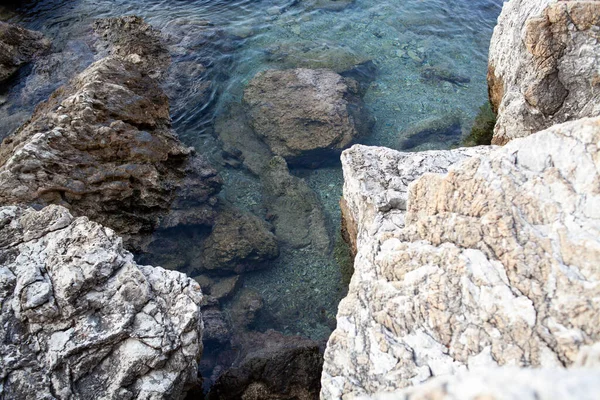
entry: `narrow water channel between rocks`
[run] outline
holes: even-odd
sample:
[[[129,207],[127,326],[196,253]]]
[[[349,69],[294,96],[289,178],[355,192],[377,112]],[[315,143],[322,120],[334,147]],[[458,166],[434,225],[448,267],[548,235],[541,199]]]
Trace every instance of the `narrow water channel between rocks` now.
[[[150,245],[153,250],[138,256],[145,263],[181,270],[198,279],[217,303],[206,306],[222,309],[261,332],[268,329],[325,341],[335,327],[337,306],[346,291],[351,273],[349,252],[338,233],[340,222],[339,201],[344,181],[336,153],[319,165],[308,163],[287,166],[275,160],[263,159],[260,149],[250,155],[240,155],[257,144],[246,136],[248,128],[242,96],[250,81],[258,73],[267,69],[326,68],[358,80],[365,107],[373,125],[357,142],[409,151],[453,148],[467,134],[480,107],[487,101],[487,52],[491,34],[503,0],[231,0],[43,0],[0,14],[0,18],[40,31],[53,40],[54,51],[45,64],[23,70],[0,91],[0,140],[27,120],[35,105],[98,58],[90,46],[91,25],[95,19],[136,14],[161,31],[169,44],[176,83],[164,88],[170,99],[173,125],[181,140],[209,159],[225,181],[220,196],[227,209],[219,218],[221,244],[207,244],[208,229],[176,229],[160,233]],[[260,249],[261,268],[213,270],[207,263],[203,250],[237,245],[241,237],[251,236],[255,247]],[[204,351],[208,358],[224,343],[217,332]],[[278,255],[266,233],[275,226],[279,244]],[[251,164],[268,165],[268,172],[258,177]],[[204,372],[209,374],[217,361],[207,363]],[[234,232],[225,228],[236,224],[242,227]],[[238,279],[234,273],[244,272]]]

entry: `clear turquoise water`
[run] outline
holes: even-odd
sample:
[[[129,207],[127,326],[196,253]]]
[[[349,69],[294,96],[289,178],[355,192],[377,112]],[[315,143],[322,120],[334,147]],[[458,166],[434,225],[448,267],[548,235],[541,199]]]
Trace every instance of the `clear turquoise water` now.
[[[378,66],[379,74],[365,95],[365,104],[377,121],[372,134],[360,140],[366,144],[401,148],[406,130],[419,121],[434,118],[458,118],[463,132],[468,131],[478,109],[487,99],[486,75],[488,46],[494,24],[501,8],[502,0],[358,0],[342,11],[330,11],[312,8],[302,1],[267,0],[263,1],[119,0],[44,0],[23,8],[11,20],[41,31],[54,40],[57,51],[69,55],[63,59],[57,58],[55,71],[44,90],[35,90],[35,82],[19,81],[12,87],[0,109],[0,118],[8,126],[23,121],[36,104],[76,72],[85,68],[94,58],[87,41],[90,23],[97,18],[130,14],[140,15],[157,28],[168,31],[176,20],[209,20],[226,34],[209,53],[187,54],[188,58],[210,59],[217,76],[217,89],[210,109],[190,98],[174,99],[184,105],[173,116],[175,129],[184,141],[212,157],[220,152],[210,127],[211,119],[231,103],[239,101],[245,84],[258,72],[265,69],[300,66],[329,67],[341,71],[356,63],[371,60]],[[246,275],[245,285],[258,291],[265,298],[265,310],[258,322],[258,328],[264,329],[269,327],[318,339],[327,337],[333,327],[337,305],[345,291],[339,267],[332,254],[321,254],[310,248],[297,250],[285,249],[269,269]],[[341,167],[336,166],[314,170],[291,171],[301,177],[317,192],[327,214],[332,239],[336,238],[339,225],[338,203],[342,189]],[[221,195],[237,206],[265,216],[258,180],[245,172],[221,166],[219,157],[212,159],[220,169],[226,185]],[[435,67],[469,79],[467,84],[422,79],[421,73],[425,67]],[[456,135],[426,138],[414,149],[447,148],[456,144],[460,137]]]

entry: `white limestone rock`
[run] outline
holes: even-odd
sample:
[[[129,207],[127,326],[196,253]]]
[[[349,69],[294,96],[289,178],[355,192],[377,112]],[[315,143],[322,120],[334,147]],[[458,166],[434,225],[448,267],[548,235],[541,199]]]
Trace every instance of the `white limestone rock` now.
[[[200,312],[201,292],[198,284],[181,273],[136,264],[131,253],[123,249],[121,240],[113,231],[83,217],[74,219],[66,208],[51,205],[39,211],[12,206],[0,207],[0,397],[24,399],[172,399],[183,397],[188,386],[196,382],[197,362],[202,350],[202,325]]]
[[[598,33],[600,29],[600,1],[511,0],[505,3],[492,37],[489,55],[488,78],[490,98],[493,109],[499,111],[492,144],[504,144],[513,138],[526,136],[555,124],[584,117],[600,116],[600,42]]]
[[[337,328],[329,339],[322,378],[322,399],[335,399],[393,391],[421,383],[434,376],[451,375],[471,368],[496,366],[553,367],[568,366],[574,362],[581,347],[598,342],[600,337],[600,274],[597,269],[600,253],[600,117],[566,123],[524,138],[512,141],[504,147],[405,154],[386,149],[355,146],[342,154],[345,179],[344,197],[357,228],[357,251],[355,269],[348,295],[339,306]],[[439,174],[454,163],[447,174]]]
[[[379,393],[373,396],[360,397],[356,400],[420,400],[425,399],[440,400],[593,400],[597,398],[600,387],[600,370],[578,369],[523,369],[512,367],[506,368],[491,368],[449,376],[440,377],[418,386],[391,393]]]

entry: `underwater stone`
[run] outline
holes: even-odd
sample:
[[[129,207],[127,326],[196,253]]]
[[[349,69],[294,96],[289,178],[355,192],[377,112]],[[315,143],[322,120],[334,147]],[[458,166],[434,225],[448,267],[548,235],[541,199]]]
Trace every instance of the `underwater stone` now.
[[[369,132],[373,121],[368,115],[359,94],[359,85],[355,80],[343,77],[332,71],[324,69],[313,70],[300,68],[291,70],[270,70],[258,73],[249,83],[244,92],[243,100],[246,107],[250,123],[256,134],[264,140],[274,154],[284,157],[290,164],[300,164],[313,167],[322,163],[351,144],[356,138]]]

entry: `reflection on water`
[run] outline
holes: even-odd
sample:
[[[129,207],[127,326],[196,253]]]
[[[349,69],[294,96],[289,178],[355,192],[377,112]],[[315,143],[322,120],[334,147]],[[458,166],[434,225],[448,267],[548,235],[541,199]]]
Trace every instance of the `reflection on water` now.
[[[221,170],[225,185],[222,196],[234,205],[264,218],[266,214],[257,177],[224,164],[211,122],[231,104],[239,102],[245,85],[257,72],[270,68],[330,68],[342,73],[357,64],[371,61],[379,72],[365,94],[366,105],[377,121],[372,134],[362,140],[366,144],[411,150],[446,148],[455,145],[470,125],[478,109],[487,99],[486,73],[488,42],[503,0],[357,0],[342,11],[329,11],[317,7],[330,1],[244,0],[240,1],[190,0],[42,0],[23,6],[11,20],[41,31],[54,40],[56,56],[35,75],[18,77],[7,94],[0,95],[0,115],[6,131],[24,121],[36,103],[95,59],[90,44],[91,20],[104,17],[137,14],[162,31],[167,38],[179,38],[182,30],[188,34],[183,42],[173,41],[173,62],[180,67],[175,72],[189,78],[188,82],[170,90],[174,126],[182,140],[208,155]],[[345,290],[339,266],[334,257],[334,247],[326,254],[309,246],[301,249],[282,248],[280,256],[268,269],[247,274],[243,284],[264,296],[265,308],[256,325],[260,330],[269,327],[318,339],[327,337],[334,326],[337,305]],[[306,181],[323,203],[332,242],[336,240],[339,223],[338,201],[342,191],[342,175],[339,166],[292,172]],[[208,74],[201,76],[212,84],[203,85],[187,67],[185,62],[200,63],[209,68]]]

